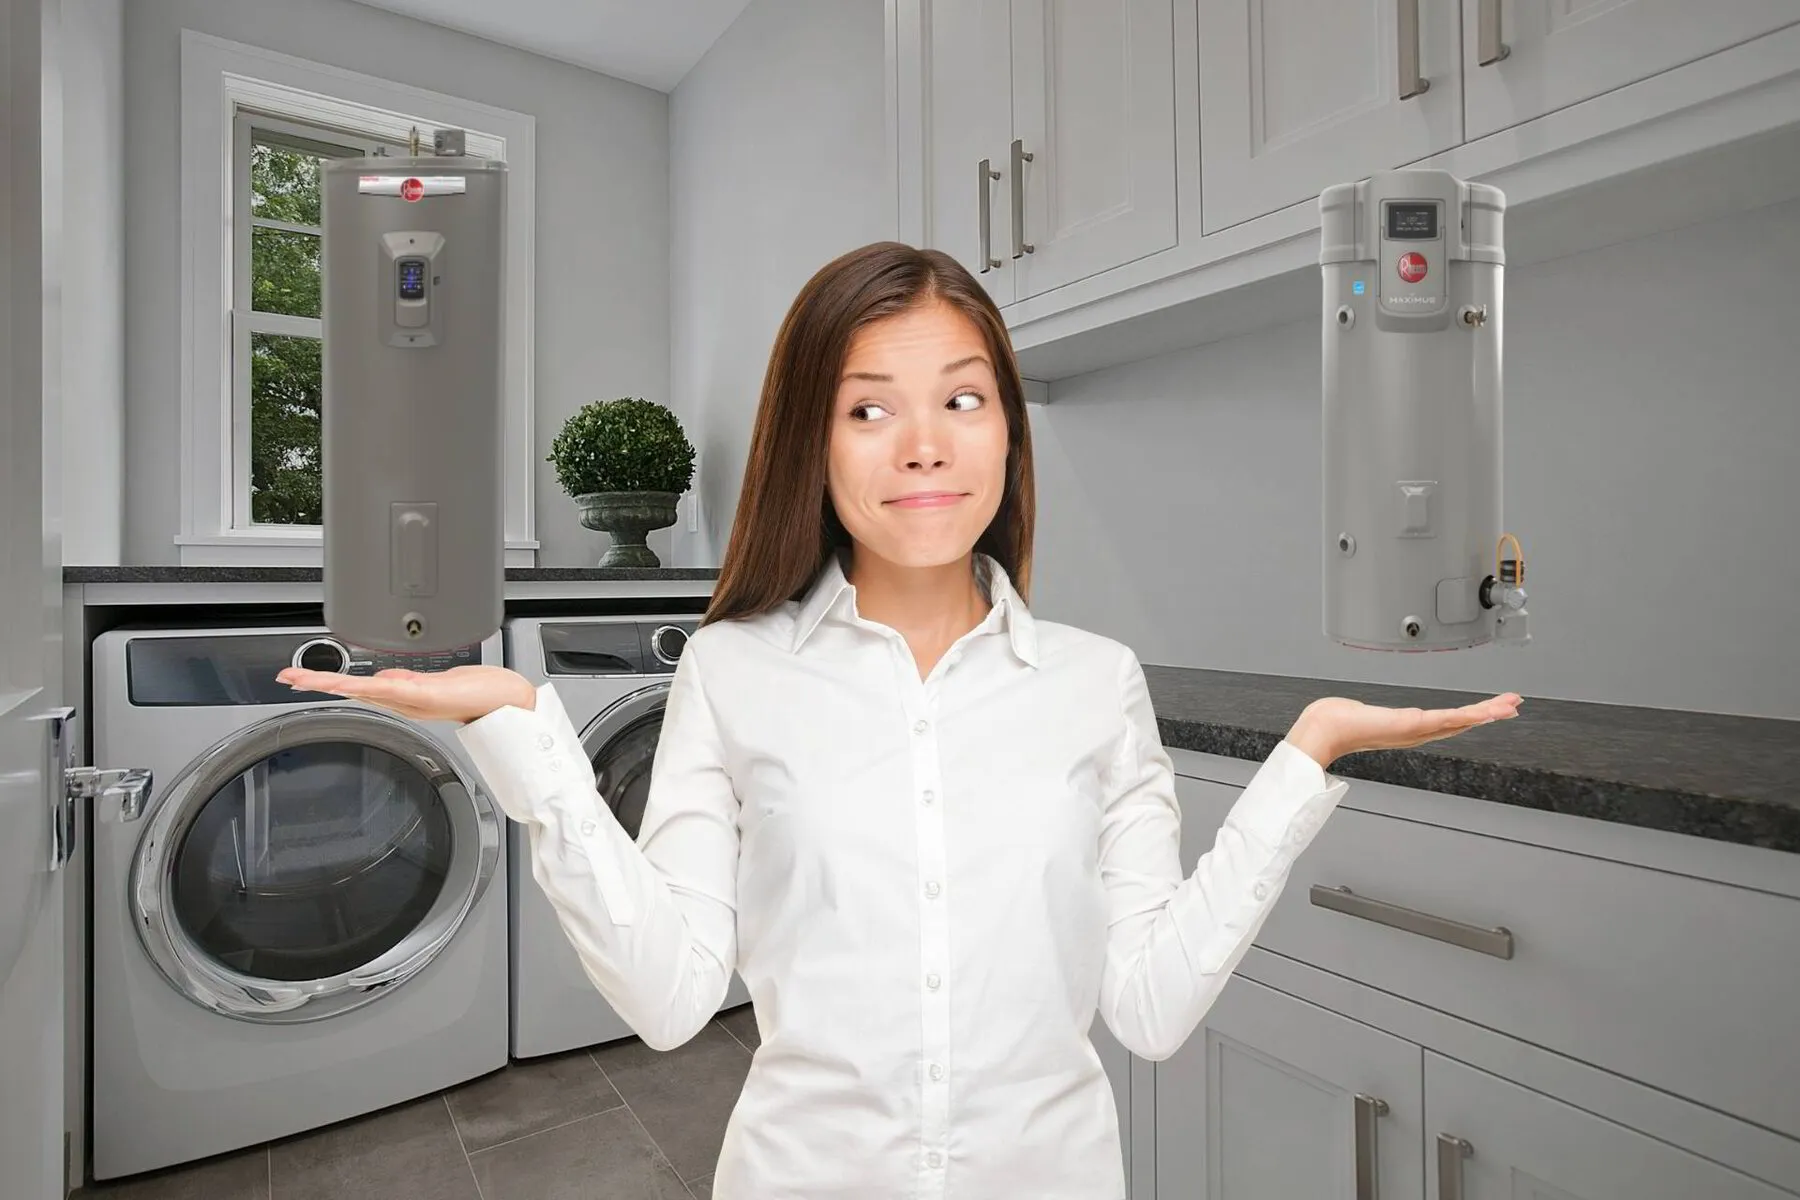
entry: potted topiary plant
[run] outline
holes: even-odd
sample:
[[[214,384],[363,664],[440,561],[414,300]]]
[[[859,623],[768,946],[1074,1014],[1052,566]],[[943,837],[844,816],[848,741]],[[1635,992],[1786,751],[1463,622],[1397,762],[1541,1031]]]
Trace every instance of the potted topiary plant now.
[[[661,562],[646,543],[647,533],[676,523],[678,498],[691,488],[695,451],[674,414],[665,406],[642,398],[629,397],[588,403],[569,417],[553,440],[548,461],[553,462],[560,484],[579,507],[581,526],[610,534],[611,544],[598,563],[602,567],[659,567]]]

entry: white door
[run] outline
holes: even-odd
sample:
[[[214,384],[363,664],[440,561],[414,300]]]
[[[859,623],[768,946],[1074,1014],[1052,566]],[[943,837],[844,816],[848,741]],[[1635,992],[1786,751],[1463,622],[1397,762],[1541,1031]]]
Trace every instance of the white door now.
[[[924,129],[928,167],[925,245],[948,253],[975,274],[998,306],[1014,301],[1016,271],[1006,249],[1011,245],[1008,202],[1012,182],[1007,158],[1012,128],[1010,0],[933,0],[925,5],[928,80]]]
[[[58,1200],[63,1196],[63,875],[52,869],[48,712],[60,701],[60,647],[60,542],[46,534],[45,495],[59,481],[45,472],[45,427],[57,419],[54,398],[60,350],[46,355],[45,344],[58,345],[56,269],[55,220],[59,211],[60,131],[55,70],[46,70],[46,25],[54,46],[54,5],[41,0],[0,0],[0,615],[0,859],[0,1173],[9,1199]]]
[[[1800,5],[1793,0],[1732,0],[1728,3],[1708,3],[1701,0],[1462,0],[1467,138],[1473,140],[1676,67],[1800,21]]]
[[[1177,245],[1177,160],[1172,0],[1015,0],[1012,9],[1013,139],[1008,149],[1009,240],[1001,254],[1017,264],[1016,299],[1023,300]]]
[[[1459,10],[1435,0],[1370,0],[1324,3],[1315,0],[1199,0],[1202,226],[1208,234],[1297,203],[1313,201],[1328,184],[1358,180],[1377,171],[1403,166],[1457,145],[1463,138]]]

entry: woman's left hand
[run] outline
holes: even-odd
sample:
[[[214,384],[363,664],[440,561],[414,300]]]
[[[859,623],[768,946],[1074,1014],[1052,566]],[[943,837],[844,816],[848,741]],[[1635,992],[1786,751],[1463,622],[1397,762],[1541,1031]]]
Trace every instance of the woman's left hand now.
[[[1287,738],[1327,768],[1336,757],[1368,750],[1407,748],[1454,736],[1482,724],[1515,717],[1522,698],[1517,693],[1505,693],[1463,707],[1436,709],[1377,707],[1344,697],[1325,697],[1308,704]]]

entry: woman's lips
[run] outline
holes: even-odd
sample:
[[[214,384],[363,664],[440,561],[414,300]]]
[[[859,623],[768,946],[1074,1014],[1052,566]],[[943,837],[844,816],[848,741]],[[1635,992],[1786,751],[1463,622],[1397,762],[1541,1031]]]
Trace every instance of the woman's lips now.
[[[916,493],[896,498],[885,502],[891,506],[912,509],[942,507],[956,503],[965,498],[966,494],[957,492],[935,491]]]

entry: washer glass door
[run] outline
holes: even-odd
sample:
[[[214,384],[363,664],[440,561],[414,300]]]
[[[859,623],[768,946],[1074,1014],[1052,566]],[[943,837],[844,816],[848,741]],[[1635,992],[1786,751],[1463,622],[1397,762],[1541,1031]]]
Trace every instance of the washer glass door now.
[[[145,946],[171,982],[206,1007],[250,1020],[312,1020],[360,1006],[417,971],[444,946],[491,875],[498,848],[498,822],[441,749],[416,730],[378,713],[330,707],[278,716],[221,743],[187,770],[157,804],[134,866],[133,890]]]
[[[640,834],[669,683],[659,681],[622,698],[603,711],[583,734],[583,745],[591,761],[599,794],[604,798],[627,834],[635,841]]]

